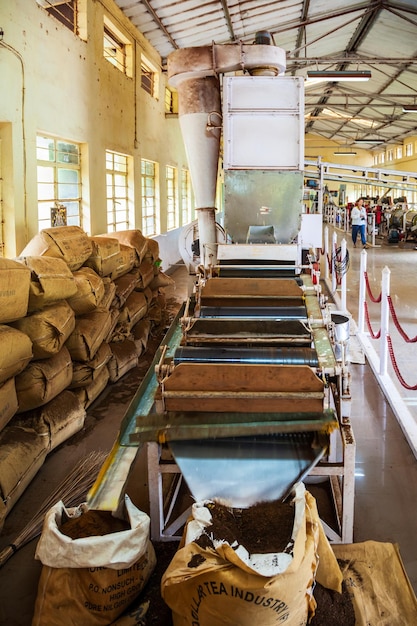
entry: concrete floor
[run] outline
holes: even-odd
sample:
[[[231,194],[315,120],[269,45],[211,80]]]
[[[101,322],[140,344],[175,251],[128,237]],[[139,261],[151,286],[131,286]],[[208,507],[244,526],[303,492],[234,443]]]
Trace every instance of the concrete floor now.
[[[362,364],[353,362],[350,367],[352,404],[351,420],[357,444],[355,494],[354,542],[361,542],[370,539],[398,544],[407,574],[415,591],[417,591],[417,540],[415,530],[416,523],[417,461],[397,420],[367,360]],[[77,462],[92,450],[108,452],[117,436],[121,420],[136,389],[147,368],[145,361],[142,366],[130,372],[120,381],[108,387],[89,410],[85,429],[60,446],[48,456],[43,466],[7,518],[0,539],[0,550],[11,542],[32,518],[38,506],[61,482]],[[412,338],[417,334],[417,292],[414,287],[414,268],[417,264],[417,252],[411,244],[392,246],[383,243],[367,250],[369,280],[375,295],[379,294],[382,269],[387,265],[391,271],[391,293],[398,318]],[[9,626],[30,626],[41,567],[40,562],[33,559],[37,541],[33,541],[19,550],[0,570],[0,623]],[[346,237],[350,261],[348,276],[347,308],[357,320],[360,249],[353,249],[348,235],[337,232],[339,241]],[[410,385],[417,383],[416,354],[414,344],[405,344],[393,330],[393,343],[400,370]],[[190,292],[192,281],[182,266],[174,272],[176,288],[166,288],[167,298],[177,307]],[[395,373],[391,367],[390,374],[409,409],[417,420],[417,391],[403,390],[395,380]],[[371,321],[379,328],[377,306],[371,306]]]

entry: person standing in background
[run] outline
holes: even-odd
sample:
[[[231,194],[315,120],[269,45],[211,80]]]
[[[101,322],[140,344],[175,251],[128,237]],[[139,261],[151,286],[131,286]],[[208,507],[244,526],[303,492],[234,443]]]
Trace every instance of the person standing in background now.
[[[358,235],[359,233],[360,235],[363,248],[367,249],[366,234],[366,223],[367,215],[366,210],[364,206],[364,202],[361,197],[355,204],[351,211],[352,229],[352,241],[355,248]]]

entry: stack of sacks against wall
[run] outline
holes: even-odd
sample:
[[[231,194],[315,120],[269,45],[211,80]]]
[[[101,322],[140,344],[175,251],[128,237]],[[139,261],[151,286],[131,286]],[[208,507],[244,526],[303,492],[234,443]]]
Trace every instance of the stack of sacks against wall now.
[[[72,226],[46,229],[34,237],[15,260],[0,259],[0,336],[3,345],[0,357],[0,530],[7,514],[41,467],[47,454],[83,427],[87,409],[110,382],[115,382],[138,363],[141,354],[146,350],[151,330],[166,320],[163,287],[173,282],[160,271],[159,245],[136,230],[90,237],[81,228]]]
[[[0,530],[3,525],[5,517],[19,496],[19,485],[24,477],[29,474],[33,476],[41,465],[46,455],[46,451],[43,440],[37,437],[34,431],[25,432],[20,430],[12,432],[9,425],[18,408],[15,380],[16,376],[23,371],[32,358],[32,342],[25,334],[13,328],[8,324],[27,315],[29,296],[30,270],[14,260],[0,259],[0,336],[2,348],[0,354]],[[25,468],[20,466],[16,457],[10,459],[10,449],[14,442],[19,442],[25,437],[24,443],[19,446],[20,456],[31,457]]]
[[[72,362],[65,343],[74,328],[75,316],[66,299],[76,294],[76,285],[72,273],[92,253],[88,241],[82,230],[72,227],[67,231],[52,229],[39,233],[17,259],[0,259],[0,318],[2,345],[0,375],[0,529],[7,515],[41,467],[49,451],[63,440],[82,428],[85,417],[85,410],[74,395],[66,391],[72,377]],[[50,403],[55,401],[60,408],[59,414]]]

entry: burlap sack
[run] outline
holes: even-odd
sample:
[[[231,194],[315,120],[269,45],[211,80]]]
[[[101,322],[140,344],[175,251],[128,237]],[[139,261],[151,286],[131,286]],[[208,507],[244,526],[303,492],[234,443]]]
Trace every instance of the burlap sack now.
[[[138,358],[136,346],[133,340],[125,339],[124,341],[116,343],[113,342],[109,344],[112,352],[112,357],[109,362],[108,366],[110,381],[114,383],[129,371],[138,365]]]
[[[139,265],[139,260],[135,248],[124,244],[120,243],[120,249],[117,261],[117,265],[111,275],[111,277],[113,280],[122,276],[130,271],[135,267]]]
[[[32,312],[41,309],[45,306],[70,297],[76,293],[77,287],[72,273],[67,264],[63,259],[38,256],[30,256],[26,257],[19,257],[17,260],[27,266],[31,271],[28,312]]]
[[[167,317],[166,300],[164,294],[160,293],[154,298],[153,298],[148,310],[148,316],[151,321],[156,325],[161,325],[167,321]]]
[[[139,279],[138,283],[135,289],[143,290],[151,284],[154,279],[154,270],[153,266],[150,262],[144,261],[139,265],[138,272]]]
[[[129,246],[135,250],[138,262],[139,265],[143,260],[146,253],[147,249],[148,242],[146,237],[142,234],[140,230],[124,230],[105,234],[99,236],[116,238],[120,243]]]
[[[85,387],[93,383],[95,379],[99,376],[100,371],[109,361],[112,357],[112,352],[108,343],[103,342],[96,353],[93,359],[85,362],[81,362],[73,361],[73,376],[70,389],[73,389],[81,387]]]
[[[0,384],[20,373],[27,365],[33,357],[32,342],[28,335],[13,327],[8,325],[0,325]]]
[[[131,527],[126,530],[100,535],[73,539],[59,531],[65,518],[73,520],[82,516],[85,505],[81,505],[77,508],[66,509],[61,501],[47,513],[41,536],[36,549],[35,558],[41,561],[43,565],[39,583],[32,626],[100,626],[111,624],[138,597],[153,571],[156,563],[155,551],[149,537],[149,517],[135,507],[127,496],[125,496],[125,518]]]
[[[4,501],[7,515],[8,514],[44,463],[48,450],[48,439],[30,428],[15,426],[10,422],[0,433],[0,501]]]
[[[139,284],[140,278],[137,270],[132,270],[132,271],[119,278],[114,281],[116,286],[116,291],[114,299],[112,305],[114,307],[121,308],[125,304],[128,297],[134,290]]]
[[[1,498],[0,501],[0,533],[2,532],[4,525],[5,520],[7,515],[7,509],[5,504]]]
[[[93,382],[86,386],[73,389],[73,392],[78,398],[85,409],[89,408],[91,405],[100,395],[105,389],[109,381],[109,373],[107,365],[99,369],[98,372],[94,378]]]
[[[134,325],[131,332],[132,337],[135,343],[138,355],[139,356],[146,351],[151,330],[151,322],[148,318],[144,318]]]
[[[67,349],[64,345],[58,353],[48,358],[31,362],[19,375],[15,377],[16,390],[19,408],[18,407],[18,414],[44,405],[55,397],[62,391],[70,385],[72,378],[72,360]]]
[[[21,318],[27,315],[29,299],[29,290],[31,273],[29,268],[14,260],[0,258],[0,323],[7,323]]]
[[[75,328],[66,342],[66,346],[73,360],[83,362],[90,361],[94,356],[108,334],[112,323],[110,312],[104,309],[98,309],[87,314],[76,318]]]
[[[7,381],[0,385],[0,431],[4,429],[11,419],[17,412],[18,408],[18,404],[15,385],[15,381],[14,377],[7,380]]]
[[[145,317],[148,309],[148,303],[145,294],[142,292],[134,292],[127,298],[125,306],[128,312],[129,321],[131,325],[131,329],[135,325],[144,317]]]
[[[46,306],[41,310],[33,313],[11,324],[15,328],[24,333],[29,337],[32,343],[33,357],[36,360],[49,358],[57,353],[61,350],[68,338],[74,330],[76,321],[74,311],[64,299],[62,301]]]
[[[367,626],[375,624],[379,626],[410,626],[416,623],[417,613],[417,599],[404,568],[397,544],[369,541],[353,544],[334,544],[332,548],[340,566],[347,590],[352,599],[355,613],[355,626]]]
[[[79,226],[61,226],[42,230],[36,235],[29,242],[19,256],[21,257],[32,256],[44,256],[63,259],[67,264],[71,271],[78,270],[92,254],[92,246],[88,236]]]
[[[147,300],[148,304],[150,304],[154,298],[155,297],[158,295],[158,292],[154,292],[149,286],[143,290],[143,292]]]
[[[99,276],[103,277],[111,275],[115,271],[119,264],[120,246],[118,240],[113,238],[101,236],[94,236],[89,238],[92,245],[92,255],[85,261],[84,265],[93,269]]]
[[[300,482],[296,487],[294,501],[295,512],[292,538],[285,552],[277,554],[249,554],[243,546],[231,545],[225,541],[217,541],[215,547],[202,548],[196,541],[211,521],[209,510],[204,503],[194,503],[193,508],[193,519],[189,521],[184,532],[183,545],[174,556],[161,581],[162,597],[172,610],[174,626],[222,626],[252,626],[256,624],[267,626],[285,622],[289,626],[305,626],[310,615],[314,613],[316,604],[312,594],[312,590],[322,555],[328,569],[322,575],[325,586],[341,592],[342,575],[322,529],[314,499]]]
[[[159,265],[158,263],[159,259],[159,244],[157,240],[152,238],[147,238],[147,244],[144,259],[149,262],[158,269]]]
[[[68,303],[74,311],[76,315],[83,315],[95,310],[100,304],[104,296],[105,290],[103,280],[94,270],[89,267],[84,267],[74,272],[74,277],[77,287],[77,293],[72,297],[68,299]]]
[[[100,308],[105,308],[109,310],[113,302],[116,291],[116,286],[114,282],[108,277],[103,278],[104,290],[104,295],[100,303]]]
[[[153,291],[166,287],[173,285],[176,282],[171,277],[161,271],[159,271],[154,277],[149,286]]]
[[[145,295],[141,292],[133,291],[127,299],[125,304],[120,313],[119,318],[114,333],[114,339],[117,341],[119,337],[129,337],[132,328],[139,321],[146,316],[148,309],[148,304]]]
[[[109,344],[112,340],[116,341],[120,339],[116,338],[115,331],[121,315],[120,309],[111,307],[109,312],[110,314],[111,322],[108,333],[104,339]]]
[[[80,400],[75,394],[65,389],[49,402],[42,407],[23,413],[16,417],[13,423],[24,428],[31,428],[40,435],[45,437],[49,443],[48,450],[51,451],[82,429],[85,421],[86,412]]]

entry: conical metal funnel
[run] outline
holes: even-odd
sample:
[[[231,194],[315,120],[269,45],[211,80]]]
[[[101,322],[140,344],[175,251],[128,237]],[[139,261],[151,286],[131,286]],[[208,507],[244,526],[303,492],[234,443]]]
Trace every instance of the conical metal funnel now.
[[[216,242],[217,236],[215,220],[215,203],[221,131],[221,109],[219,81],[217,77],[211,76],[200,78],[192,78],[182,81],[178,86],[179,120],[188,160],[195,199],[198,221],[200,245],[200,254],[202,262],[205,266],[216,262]]]

